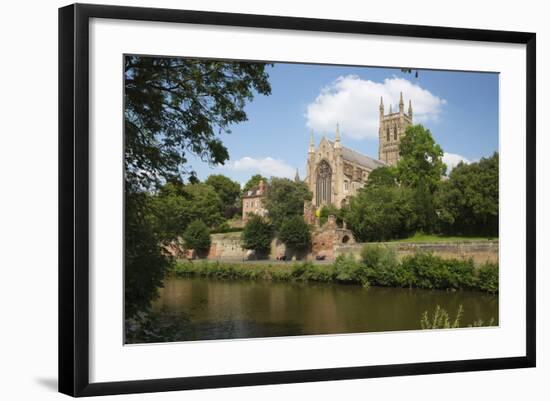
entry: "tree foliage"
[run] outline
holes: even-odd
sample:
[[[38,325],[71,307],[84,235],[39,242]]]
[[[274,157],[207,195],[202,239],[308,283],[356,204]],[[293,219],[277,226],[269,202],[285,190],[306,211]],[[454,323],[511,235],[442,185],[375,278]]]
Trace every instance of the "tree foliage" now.
[[[499,158],[498,153],[494,153],[490,158],[482,158],[479,162],[468,164],[461,163],[452,170],[447,180],[441,184],[436,196],[436,208],[440,220],[441,230],[446,233],[464,235],[479,235],[498,236],[499,222]]]
[[[417,231],[427,233],[439,233],[457,235],[478,235],[498,236],[498,214],[499,210],[498,195],[498,152],[489,158],[483,159],[476,163],[467,164],[461,163],[452,170],[448,178],[444,176],[446,168],[442,161],[443,150],[434,140],[429,130],[424,129],[420,124],[408,128],[400,144],[400,159],[395,167],[382,167],[371,171],[366,185],[343,211],[347,222],[359,240],[380,241],[407,236]]]
[[[273,225],[278,230],[286,218],[303,215],[304,205],[304,201],[311,201],[312,195],[306,184],[302,182],[296,182],[286,178],[271,178],[269,183],[267,195],[265,199],[264,204]]]
[[[182,175],[187,175],[190,182],[197,182],[193,168],[187,164],[189,154],[197,156],[202,160],[212,164],[223,164],[228,158],[228,152],[218,135],[224,133],[230,133],[230,126],[248,119],[243,106],[257,94],[269,95],[271,90],[265,63],[228,62],[162,57],[125,56],[124,61],[124,73],[125,83],[124,104],[125,149],[124,153],[125,185],[125,318],[131,318],[137,311],[145,309],[156,294],[170,260],[162,252],[161,243],[183,231],[185,223],[201,217],[204,211],[194,210],[175,196],[160,194],[152,201],[144,191],[153,191],[165,183],[180,182]],[[208,200],[207,209],[217,202],[202,188],[195,193],[191,189],[189,196]],[[215,225],[220,212],[215,211],[205,221]],[[179,216],[169,215],[169,203],[173,203]],[[176,220],[183,216],[183,222]]]
[[[418,187],[421,181],[432,194],[446,171],[446,165],[442,162],[443,151],[433,138],[430,131],[421,125],[415,125],[407,127],[404,137],[400,140],[399,150],[400,158],[397,165],[397,173],[400,184],[414,188]]]
[[[392,166],[386,166],[382,167],[379,167],[370,172],[366,185],[369,187],[377,187],[396,186],[398,183],[397,169]]]
[[[252,215],[247,221],[241,235],[242,245],[244,249],[253,250],[260,255],[264,255],[269,253],[273,236],[273,228],[270,223],[260,216]]]
[[[303,216],[295,216],[284,219],[279,232],[279,239],[288,247],[294,250],[300,251],[307,250],[311,244],[311,234],[309,225],[304,221]]]
[[[206,179],[204,183],[214,188],[221,201],[223,214],[225,218],[232,218],[239,210],[237,206],[240,193],[240,184],[223,175],[219,174],[217,175],[211,175]]]
[[[154,230],[154,226],[151,222],[151,216],[147,214],[149,198],[145,193],[134,193],[125,195],[126,214],[124,214],[125,220],[125,311],[126,317],[131,317],[139,311],[147,308],[150,302],[158,296],[158,288],[162,286],[164,275],[172,262],[162,251],[161,243],[163,238]]]
[[[201,183],[183,185],[185,184],[168,183],[162,187],[152,199],[152,205],[151,212],[155,218],[155,229],[164,238],[168,241],[173,240],[181,236],[187,227],[192,221],[199,220],[205,223],[207,227],[213,228],[225,221],[222,212],[223,208],[220,198],[212,186]]]
[[[231,124],[247,121],[244,105],[252,99],[255,93],[269,95],[271,90],[265,63],[231,62],[164,57],[126,56],[124,61],[125,87],[125,160],[127,183],[148,187],[173,177],[179,177],[184,173],[194,176],[194,172],[187,164],[187,155],[192,154],[211,164],[222,164],[229,159],[228,151],[218,136],[221,132],[230,133]]]
[[[203,221],[199,220],[194,220],[188,225],[183,234],[183,238],[188,249],[193,249],[202,252],[206,251],[210,248],[211,242],[210,235],[210,231],[207,225]]]
[[[355,197],[351,198],[350,205],[346,211],[344,218],[359,241],[382,241],[405,237],[411,234],[414,229],[416,222],[413,210],[413,199],[414,191],[406,187],[375,187],[363,187]]]

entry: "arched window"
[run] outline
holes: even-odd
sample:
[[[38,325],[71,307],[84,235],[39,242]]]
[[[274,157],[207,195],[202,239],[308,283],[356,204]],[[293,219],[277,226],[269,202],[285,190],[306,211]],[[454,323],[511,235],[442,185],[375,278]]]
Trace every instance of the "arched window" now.
[[[394,140],[397,141],[398,132],[397,130],[397,126],[395,126],[394,129]]]
[[[387,140],[389,143],[390,139],[390,129],[388,126],[387,131]]]
[[[319,206],[323,204],[331,204],[331,184],[332,170],[330,166],[327,161],[323,160],[319,164],[317,168],[316,193],[316,206]]]

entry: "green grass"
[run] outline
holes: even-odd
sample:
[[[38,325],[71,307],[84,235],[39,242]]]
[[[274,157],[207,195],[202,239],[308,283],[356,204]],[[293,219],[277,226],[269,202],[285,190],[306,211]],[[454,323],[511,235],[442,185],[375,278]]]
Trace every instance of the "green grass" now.
[[[417,233],[413,236],[408,238],[403,239],[399,239],[388,241],[391,242],[420,243],[448,242],[458,242],[477,241],[481,241],[494,240],[499,238],[497,237],[479,237],[457,236],[448,236],[429,234]]]

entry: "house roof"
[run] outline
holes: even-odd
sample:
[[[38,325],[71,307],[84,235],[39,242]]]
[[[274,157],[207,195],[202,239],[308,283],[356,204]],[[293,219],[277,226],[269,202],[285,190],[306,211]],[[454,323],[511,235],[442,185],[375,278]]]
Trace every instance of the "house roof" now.
[[[243,194],[242,198],[247,198],[263,196],[264,195],[260,189],[259,185],[256,185],[251,188]]]

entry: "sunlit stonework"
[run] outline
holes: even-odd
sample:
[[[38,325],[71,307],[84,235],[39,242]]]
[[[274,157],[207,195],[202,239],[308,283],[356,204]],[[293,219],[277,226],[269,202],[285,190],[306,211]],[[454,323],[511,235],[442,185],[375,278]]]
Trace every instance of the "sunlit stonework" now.
[[[308,151],[307,174],[305,181],[313,194],[312,206],[317,209],[325,205],[333,205],[340,208],[346,205],[350,197],[356,195],[358,189],[365,184],[371,171],[379,167],[387,165],[395,165],[399,158],[399,144],[408,126],[412,125],[412,105],[409,100],[408,113],[404,113],[404,101],[401,93],[398,112],[392,112],[391,107],[388,114],[384,113],[383,98],[380,104],[379,137],[379,144],[378,159],[372,158],[342,145],[339,128],[337,124],[334,142],[324,137],[316,149],[312,132]]]

